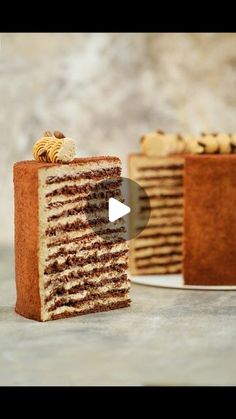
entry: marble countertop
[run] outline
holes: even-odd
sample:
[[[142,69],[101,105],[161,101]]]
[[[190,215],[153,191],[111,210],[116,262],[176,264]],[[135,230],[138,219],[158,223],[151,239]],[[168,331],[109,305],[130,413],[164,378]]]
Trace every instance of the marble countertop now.
[[[45,323],[39,323],[25,319],[15,314],[14,309],[15,295],[12,249],[0,248],[0,385],[144,385],[206,385],[213,384],[236,385],[236,291],[189,291],[164,289],[138,285],[132,285],[132,297],[133,303],[130,308]]]

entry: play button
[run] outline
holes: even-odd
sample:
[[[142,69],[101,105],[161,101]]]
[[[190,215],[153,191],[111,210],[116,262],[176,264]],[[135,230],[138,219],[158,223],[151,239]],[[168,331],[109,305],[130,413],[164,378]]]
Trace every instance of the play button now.
[[[110,222],[114,222],[117,220],[130,213],[131,209],[126,205],[113,198],[110,198],[109,201],[109,220]]]
[[[99,236],[105,241],[110,244],[118,238],[116,237],[121,237],[127,241],[131,240],[142,232],[144,228],[148,225],[150,216],[150,202],[148,194],[139,184],[128,178],[122,177],[112,177],[97,183],[92,187],[86,198],[86,205],[83,211],[86,217],[89,227]]]

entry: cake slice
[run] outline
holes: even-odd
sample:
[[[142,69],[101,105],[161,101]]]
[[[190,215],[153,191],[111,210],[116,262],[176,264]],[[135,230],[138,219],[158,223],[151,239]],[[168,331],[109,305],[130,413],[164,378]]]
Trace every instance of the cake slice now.
[[[147,195],[131,196],[131,203],[133,214],[131,227],[132,235],[139,234],[130,242],[130,272],[135,275],[176,273],[181,272],[182,266],[182,245],[183,223],[183,170],[184,160],[183,156],[174,155],[162,157],[153,157],[142,154],[131,154],[129,157],[129,177],[140,185],[145,191]],[[147,211],[150,211],[150,218],[148,223],[144,228],[144,222]]]
[[[26,317],[40,321],[44,321],[100,311],[104,311],[129,306],[130,302],[129,293],[129,281],[126,274],[127,264],[127,245],[123,237],[124,226],[121,220],[115,221],[111,227],[107,229],[104,220],[104,215],[107,210],[108,197],[117,196],[120,192],[121,161],[115,157],[94,157],[92,158],[78,158],[67,164],[27,161],[16,163],[14,167],[15,217],[15,260],[17,293],[16,312]],[[95,185],[111,178],[108,189],[91,193]],[[91,215],[94,214],[94,221],[101,229],[101,236],[92,228]],[[89,222],[87,216],[90,211]]]
[[[184,228],[184,278],[185,284],[192,285],[236,285],[236,155],[232,154],[224,155],[216,154],[214,155],[190,155],[186,157],[185,168],[185,205]]]

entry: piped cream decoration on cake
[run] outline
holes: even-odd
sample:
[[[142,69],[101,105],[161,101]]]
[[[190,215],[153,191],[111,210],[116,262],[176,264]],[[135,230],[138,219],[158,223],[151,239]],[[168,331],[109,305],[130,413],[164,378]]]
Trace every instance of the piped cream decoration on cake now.
[[[141,149],[144,154],[151,157],[160,156],[166,156],[171,154],[175,154],[182,153],[185,148],[185,143],[182,137],[177,134],[167,134],[162,131],[157,131],[155,132],[151,132],[141,137],[140,144],[141,142]]]
[[[193,154],[228,154],[236,152],[236,134],[214,133],[204,133],[195,136],[188,134],[175,134],[165,133],[162,131],[157,131],[155,132],[151,132],[141,137],[141,150],[146,156],[155,157],[162,157],[184,153]]]
[[[64,136],[64,134],[59,131],[55,131],[52,134],[50,131],[46,131],[43,136],[43,137],[38,140],[34,145],[33,150],[33,155],[34,159],[40,162],[57,163],[68,163],[74,159],[76,152],[75,142],[71,139]]]

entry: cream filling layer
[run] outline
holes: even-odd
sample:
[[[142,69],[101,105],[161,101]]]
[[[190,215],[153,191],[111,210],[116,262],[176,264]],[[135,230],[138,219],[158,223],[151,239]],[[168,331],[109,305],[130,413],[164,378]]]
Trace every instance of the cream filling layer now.
[[[150,265],[148,264],[156,264],[161,265],[167,263],[181,262],[182,260],[182,256],[180,255],[169,255],[171,256],[160,257],[156,256],[140,259],[136,259],[137,268],[138,267],[145,267]]]
[[[88,263],[84,265],[78,265],[76,271],[74,266],[63,270],[63,272],[59,272],[54,274],[45,275],[45,280],[47,281],[50,277],[50,280],[53,280],[53,278],[58,278],[61,276],[67,275],[71,273],[75,273],[78,272],[79,267],[79,271],[86,272],[86,273],[91,271],[94,269],[99,269],[110,266],[112,261],[113,260],[109,260],[106,262],[98,262]],[[116,258],[114,255],[113,262],[114,263],[119,264],[123,264],[127,262],[128,255],[124,255]]]
[[[149,200],[149,204],[152,210],[153,207],[156,208],[164,206],[169,207],[167,206],[183,205],[183,197],[175,197],[173,194],[173,198],[159,197],[161,198],[150,198]],[[140,200],[140,207],[145,207],[145,201]]]
[[[180,164],[179,168],[172,170],[174,169],[165,169],[159,170],[158,167],[155,169],[148,169],[142,172],[137,167],[136,172],[136,180],[138,183],[144,179],[149,179],[152,177],[161,177],[159,178],[166,177],[171,177],[175,178],[177,176],[183,176],[183,166],[181,165]]]
[[[183,209],[182,207],[180,208],[169,208],[151,209],[150,214],[150,220],[162,219],[164,218],[177,216],[175,217],[183,217]],[[146,220],[147,216],[147,211],[149,211],[149,208],[147,208],[146,211],[140,213],[139,217],[141,220],[144,219]]]
[[[76,286],[81,286],[85,285],[85,283],[89,285],[99,285],[102,281],[107,280],[112,280],[113,278],[117,278],[117,282],[119,282],[118,278],[125,274],[125,270],[122,272],[115,271],[102,273],[99,276],[84,280],[85,279],[80,279],[70,280],[70,281],[63,284],[60,280],[56,280],[49,285],[45,290],[45,296],[47,297],[55,290],[59,287],[62,286],[63,290],[67,291]]]
[[[169,234],[173,233],[173,235],[178,233],[181,234],[183,233],[183,227],[182,225],[180,226],[165,226],[149,227],[148,229],[144,229],[139,236],[139,238],[155,235]]]
[[[139,185],[144,188],[151,187],[157,187],[161,189],[167,187],[170,189],[176,187],[182,186],[183,184],[183,179],[178,178],[176,179],[166,179],[160,180],[149,178],[151,179],[147,179],[140,181],[138,181]]]
[[[172,215],[174,216],[162,217],[150,217],[147,224],[145,225],[143,225],[143,220],[138,218],[136,222],[136,228],[141,227],[148,228],[152,226],[153,227],[161,226],[165,225],[167,226],[171,226],[171,224],[183,224],[183,217],[181,216],[176,216]]]
[[[51,259],[47,262],[47,266],[48,265],[52,264],[55,260],[60,264],[64,263],[68,257],[80,257],[84,259],[91,257],[99,257],[104,255],[117,253],[123,251],[128,250],[128,247],[126,243],[121,243],[117,244],[114,244],[111,249],[107,249],[104,245],[104,248],[100,249],[83,250],[79,251],[79,249],[75,254],[71,255],[65,255],[57,256],[53,259]]]
[[[146,257],[154,255],[167,255],[173,252],[177,252],[182,253],[182,245],[175,244],[177,245],[172,245],[160,247],[156,246],[157,247],[149,247],[145,249],[135,249],[135,256],[136,258],[141,257]]]
[[[108,180],[115,181],[120,179],[120,176],[114,175],[116,176],[104,175],[103,176],[98,179],[100,180],[84,178],[75,180],[68,180],[62,181],[58,183],[47,184],[45,190],[46,194],[60,189],[64,187],[65,186],[78,186],[91,185],[95,186],[97,184],[101,182],[101,183]],[[116,170],[119,167],[115,167]]]
[[[60,251],[63,253],[64,252],[75,251],[73,250],[79,251],[79,250],[84,248],[85,247],[92,246],[98,244],[99,244],[103,247],[106,247],[106,243],[109,242],[114,242],[116,245],[115,241],[120,237],[117,237],[117,235],[110,235],[106,236],[106,241],[103,237],[95,235],[94,235],[94,237],[89,238],[82,241],[79,241],[75,243],[74,242],[70,242],[66,244],[57,245],[52,247],[48,247],[48,256],[51,256]]]
[[[134,248],[146,247],[149,246],[156,246],[164,244],[166,245],[171,244],[181,244],[182,242],[182,237],[180,236],[175,236],[173,233],[173,236],[166,236],[155,238],[157,237],[151,238],[140,238],[140,236],[136,237],[134,244]]]
[[[90,234],[97,238],[98,241],[103,241],[103,238],[99,236],[96,235],[95,231],[94,231],[90,229],[85,229],[87,230],[82,230],[80,233],[76,232],[72,232],[60,234],[60,236],[48,237],[46,243],[49,247],[49,248],[53,249],[66,244],[60,244],[62,241],[69,242],[76,240],[75,244],[78,244],[80,239],[83,240],[83,243],[87,243],[87,239],[82,238],[86,235],[90,235]],[[108,233],[102,237],[107,238],[111,239],[110,238],[110,235],[115,238],[116,237],[120,237],[121,233],[118,231],[121,227],[125,227],[121,225],[121,226],[117,227],[114,229],[112,229],[112,233]]]
[[[178,195],[183,194],[183,186],[177,186],[179,187],[171,188],[164,188],[154,187],[146,188],[145,190],[146,194],[145,194],[141,192],[140,193],[139,197],[145,197],[146,195],[151,196],[159,196],[159,195],[163,196],[167,195],[168,196],[174,196]]]
[[[48,313],[45,313],[45,320],[49,319],[54,315],[61,314],[65,312],[72,313],[81,313],[79,312],[90,310],[95,308],[96,307],[101,307],[108,306],[115,303],[125,302],[125,301],[129,300],[129,296],[127,292],[127,295],[119,297],[110,297],[104,300],[105,299],[92,300],[85,303],[82,303],[80,307],[79,308],[69,307],[65,306],[59,307],[53,311]]]
[[[177,271],[181,271],[182,269],[182,263],[173,263],[173,265],[165,266],[157,266],[141,268],[136,267],[135,271],[136,270],[138,274],[144,274],[151,273],[149,274],[155,273],[160,274],[173,273]]]
[[[65,226],[63,225],[74,223],[74,222],[87,223],[93,221],[97,219],[104,218],[108,217],[108,211],[103,209],[104,210],[99,210],[92,213],[86,214],[85,213],[73,215],[66,215],[62,217],[59,219],[52,220],[47,222],[47,228],[52,228],[57,226],[60,225]]]
[[[46,308],[49,309],[55,305],[57,303],[64,300],[65,304],[71,301],[79,301],[84,299],[88,297],[100,294],[101,298],[106,292],[111,291],[127,290],[127,292],[130,288],[130,284],[127,282],[116,288],[115,288],[113,283],[107,285],[96,288],[92,288],[89,290],[84,290],[75,294],[64,295],[55,297],[51,300],[46,303]]]

